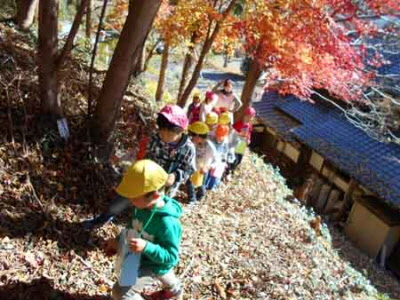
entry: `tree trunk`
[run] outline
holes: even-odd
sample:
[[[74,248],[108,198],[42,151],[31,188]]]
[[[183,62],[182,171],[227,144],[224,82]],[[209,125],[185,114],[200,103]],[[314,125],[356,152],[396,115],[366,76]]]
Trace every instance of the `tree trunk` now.
[[[69,56],[71,51],[73,47],[73,43],[76,35],[77,34],[84,15],[86,11],[88,3],[91,0],[81,0],[81,1],[80,5],[76,14],[70,31],[66,41],[62,50],[58,58],[56,63],[58,68],[60,68],[64,62],[67,56]]]
[[[162,54],[162,58],[161,62],[159,79],[156,93],[155,97],[156,101],[161,101],[163,96],[165,79],[165,76],[168,63],[169,49],[169,45],[168,41],[165,41],[165,43],[164,50]]]
[[[58,117],[62,114],[60,103],[59,104],[57,93],[57,70],[56,66],[57,50],[58,37],[57,36],[57,17],[58,7],[57,0],[39,1],[39,30],[38,53],[38,61],[39,85],[41,100],[41,109],[43,114]]]
[[[208,32],[199,57],[191,78],[183,93],[181,97],[178,98],[178,106],[185,107],[187,101],[193,89],[196,85],[200,75],[201,70],[203,66],[206,56],[210,50],[212,45],[216,38],[219,32],[221,24],[232,10],[235,4],[236,4],[236,0],[232,0],[224,12],[221,20],[217,22],[211,34],[212,21],[209,22]]]
[[[153,56],[155,51],[159,44],[160,44],[161,40],[159,39],[152,47],[149,51],[149,52],[145,60],[143,68],[143,72],[145,72],[147,69],[150,61]]]
[[[209,35],[206,39],[204,43],[198,60],[194,70],[192,74],[192,76],[188,84],[184,90],[181,96],[182,97],[178,97],[178,105],[182,107],[182,108],[185,107],[187,100],[189,97],[193,89],[196,85],[200,75],[201,69],[202,69],[205,58],[211,48],[212,45],[218,33],[220,28],[220,24],[218,23],[217,23],[214,28],[213,32],[210,37]],[[211,25],[210,23],[210,28],[208,29],[211,29]]]
[[[18,1],[17,2],[17,10],[16,21],[17,25],[21,30],[25,30],[29,28],[33,23],[38,3],[38,0],[20,0]]]
[[[243,104],[241,108],[238,112],[235,113],[235,120],[239,120],[241,119],[246,108],[250,106],[254,89],[257,83],[257,81],[261,74],[261,70],[257,61],[253,59],[250,64],[249,69],[246,76],[246,80],[243,89],[241,97],[241,100]]]
[[[133,62],[132,69],[132,73],[131,73],[133,77],[137,77],[143,72],[144,66],[144,59],[146,50],[145,48],[145,44],[144,42],[140,49],[138,49],[137,55],[133,55],[135,56],[135,60]]]
[[[92,12],[92,2],[91,0],[87,0],[87,4],[86,21],[86,26],[85,30],[86,38],[90,41],[91,34],[92,20],[92,16],[91,18]]]
[[[197,37],[197,33],[195,32],[194,32],[191,37],[190,44],[191,42],[191,46],[189,46],[188,53],[186,54],[182,70],[182,73],[177,97],[178,101],[182,96],[182,94],[186,85],[190,70],[193,64],[194,60],[194,45]]]
[[[92,94],[93,73],[95,61],[98,45],[100,37],[100,34],[107,7],[108,3],[108,0],[103,0],[103,2],[102,9],[100,14],[95,40],[91,58],[89,76],[88,97],[88,106],[87,115],[89,120],[92,114],[92,101],[93,103]]]
[[[161,4],[161,0],[148,0],[144,1],[138,0],[131,0],[129,4],[129,12],[115,50],[97,103],[93,121],[92,135],[96,143],[103,145],[108,144],[119,114],[122,99],[127,87],[135,55],[138,55],[138,51],[143,44],[151,27],[156,14]]]
[[[193,64],[194,59],[193,57],[193,53],[192,51],[186,54],[182,70],[182,73],[179,87],[178,92],[177,99],[179,99],[181,98],[188,79],[190,70]]]
[[[223,67],[226,68],[228,67],[229,59],[229,55],[227,49],[224,53],[223,58],[224,58]]]

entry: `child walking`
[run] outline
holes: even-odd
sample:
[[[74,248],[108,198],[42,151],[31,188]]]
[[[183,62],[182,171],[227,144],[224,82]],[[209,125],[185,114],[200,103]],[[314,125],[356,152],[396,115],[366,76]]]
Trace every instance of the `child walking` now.
[[[231,167],[232,174],[240,164],[242,160],[247,147],[251,141],[251,137],[253,129],[252,121],[256,114],[256,110],[252,107],[248,107],[245,111],[242,120],[236,122],[233,126],[237,133],[241,138],[240,142],[237,145],[235,149],[235,158],[234,162]]]
[[[212,112],[214,107],[217,100],[217,96],[212,92],[211,91],[207,91],[205,95],[205,99],[201,105],[200,112],[200,121],[205,122],[206,122],[206,118],[208,114]]]
[[[241,139],[241,138],[233,128],[232,126],[233,114],[229,112],[224,112],[220,114],[218,124],[221,125],[225,125],[229,127],[229,131],[227,139],[228,147],[229,151],[228,149],[227,163],[224,175],[224,177],[226,181],[230,181],[231,179],[232,167],[235,161],[235,150]]]
[[[158,131],[151,136],[150,139],[144,139],[141,143],[137,159],[151,159],[161,165],[169,175],[167,186],[169,186],[167,193],[170,197],[174,197],[176,192],[179,188],[192,174],[195,168],[195,147],[188,135],[184,133],[188,126],[188,120],[183,109],[176,105],[166,105],[160,112],[157,119]]]
[[[112,291],[112,299],[117,300],[165,299],[182,299],[182,288],[180,280],[173,271],[179,260],[179,249],[182,231],[179,219],[182,213],[181,205],[174,200],[164,195],[164,188],[168,180],[168,175],[162,167],[150,160],[139,160],[130,166],[124,175],[122,180],[116,189],[119,196],[128,200],[133,206],[131,217],[124,234],[120,234],[119,238],[108,241],[107,246],[107,253],[120,252],[118,259],[121,263],[117,274],[118,280],[115,284]],[[144,296],[144,291],[153,285],[155,280],[161,281],[163,289]],[[140,263],[133,265],[128,262],[134,257]],[[121,252],[123,243],[129,248],[126,252]]]
[[[188,135],[184,133],[188,125],[188,120],[186,114],[183,109],[176,105],[167,105],[159,112],[157,120],[158,131],[148,137],[144,138],[140,144],[137,159],[151,159],[160,165],[168,173],[168,179],[166,184],[167,188],[167,196],[174,197],[176,192],[179,188],[192,174],[195,168],[195,148]],[[116,195],[107,211],[103,213],[95,219],[85,221],[83,225],[87,228],[95,226],[100,226],[109,221],[117,214],[119,214],[129,206],[129,201]]]
[[[200,96],[200,92],[196,91],[195,93],[194,91],[192,103],[189,106],[187,111],[188,121],[189,119],[189,124],[199,121],[200,117],[201,103]]]
[[[217,125],[215,132],[215,136],[211,137],[211,141],[216,149],[216,153],[214,161],[210,168],[206,181],[206,189],[212,190],[216,188],[220,183],[226,167],[227,160],[229,149],[229,145],[227,139],[229,132],[229,127],[226,125]]]
[[[209,112],[206,117],[206,121],[205,122],[209,129],[209,133],[208,135],[210,139],[215,134],[215,130],[218,124],[218,114],[214,112]]]
[[[207,138],[209,130],[208,126],[204,123],[200,121],[193,123],[189,126],[189,134],[196,148],[196,170],[189,180],[186,182],[189,201],[189,203],[194,203],[198,200],[200,200],[204,197],[206,189],[205,182],[205,176],[208,172],[213,162],[216,155],[216,151],[214,146]]]

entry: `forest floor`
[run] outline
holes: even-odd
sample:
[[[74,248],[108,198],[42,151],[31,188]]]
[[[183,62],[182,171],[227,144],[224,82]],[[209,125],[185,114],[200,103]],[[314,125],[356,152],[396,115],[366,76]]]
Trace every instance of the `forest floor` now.
[[[14,30],[0,24],[0,135],[2,139],[0,153],[0,299],[109,299],[110,288],[115,280],[112,269],[114,258],[107,257],[104,252],[104,240],[116,234],[125,223],[126,216],[119,217],[112,223],[91,232],[84,231],[79,223],[104,209],[107,204],[107,196],[120,178],[121,165],[104,164],[94,159],[93,149],[87,139],[85,108],[87,73],[84,66],[75,60],[61,74],[63,84],[60,88],[72,136],[67,143],[58,137],[57,129],[43,131],[38,125],[37,115],[39,104],[34,53],[26,36],[18,34]],[[177,272],[185,284],[185,299],[390,299],[400,299],[400,287],[396,279],[353,246],[337,228],[318,223],[315,215],[295,201],[279,171],[253,154],[248,153],[233,180],[216,191],[208,194],[204,201],[189,209],[184,202],[183,228],[184,232],[179,266]],[[140,84],[130,84],[116,136],[117,155],[123,158],[129,148],[134,148],[141,137],[154,129],[153,121],[157,106],[144,100]],[[103,74],[98,74],[95,81],[94,96],[98,93]]]

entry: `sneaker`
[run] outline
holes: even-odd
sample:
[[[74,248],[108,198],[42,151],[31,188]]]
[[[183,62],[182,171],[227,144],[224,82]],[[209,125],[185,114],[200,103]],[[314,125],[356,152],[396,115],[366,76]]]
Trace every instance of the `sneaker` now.
[[[225,177],[226,182],[230,182],[232,180],[232,176],[233,175],[230,174],[226,175],[226,179]]]
[[[189,212],[194,209],[197,205],[195,204],[198,204],[194,201],[189,203],[188,203],[185,209],[186,212]]]
[[[204,197],[204,194],[200,195],[197,195],[197,201],[201,201]]]
[[[183,299],[183,295],[182,291],[176,292],[174,293],[169,290],[161,290],[159,291],[158,291],[148,295],[145,295],[145,299],[152,300],[166,300],[168,299],[181,300]]]

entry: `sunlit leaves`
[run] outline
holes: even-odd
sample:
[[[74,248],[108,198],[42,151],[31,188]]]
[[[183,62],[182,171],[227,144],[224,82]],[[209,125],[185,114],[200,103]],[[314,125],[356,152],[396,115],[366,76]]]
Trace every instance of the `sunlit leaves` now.
[[[364,47],[356,48],[352,46],[352,36],[347,33],[352,30],[358,38],[361,35],[372,35],[377,32],[377,28],[370,21],[359,18],[363,14],[367,14],[399,11],[399,1],[371,0],[360,3],[348,0],[252,0],[246,1],[242,20],[236,25],[241,31],[245,39],[245,49],[249,56],[257,60],[266,69],[274,68],[275,79],[280,79],[282,83],[281,90],[306,99],[310,94],[311,88],[324,88],[343,99],[348,100],[358,99],[362,87],[368,85],[372,75],[364,71],[364,65],[366,52]]]

